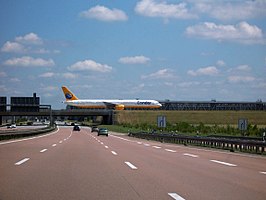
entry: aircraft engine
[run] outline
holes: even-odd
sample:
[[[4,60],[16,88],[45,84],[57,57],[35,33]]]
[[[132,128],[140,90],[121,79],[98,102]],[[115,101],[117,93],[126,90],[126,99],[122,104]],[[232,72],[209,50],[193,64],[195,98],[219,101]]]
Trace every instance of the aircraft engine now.
[[[126,107],[122,104],[117,104],[119,105],[115,105],[115,110],[124,110],[124,107]]]

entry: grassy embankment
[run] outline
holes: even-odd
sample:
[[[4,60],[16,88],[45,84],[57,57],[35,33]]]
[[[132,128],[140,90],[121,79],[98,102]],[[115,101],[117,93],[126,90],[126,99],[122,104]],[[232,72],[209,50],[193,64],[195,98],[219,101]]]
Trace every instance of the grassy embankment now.
[[[167,121],[167,125],[171,131],[175,131],[174,129],[186,130],[182,132],[197,132],[209,134],[214,133],[220,134],[224,133],[230,135],[231,133],[234,135],[240,135],[239,131],[237,130],[238,120],[242,118],[248,119],[249,127],[249,131],[248,135],[255,136],[260,136],[261,130],[262,128],[266,128],[266,111],[127,111],[116,111],[116,126],[109,127],[109,129],[114,131],[121,132],[126,132],[129,130],[134,131],[145,130],[146,131],[150,129],[156,128],[157,120],[157,116],[162,115],[166,116]]]

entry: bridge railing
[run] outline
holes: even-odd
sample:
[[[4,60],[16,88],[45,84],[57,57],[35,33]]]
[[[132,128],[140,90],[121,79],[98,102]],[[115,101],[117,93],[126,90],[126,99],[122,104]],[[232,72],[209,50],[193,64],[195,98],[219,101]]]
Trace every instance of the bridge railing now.
[[[236,151],[245,152],[249,153],[262,154],[266,155],[266,142],[262,141],[237,139],[221,138],[202,137],[198,136],[188,136],[173,134],[151,133],[140,132],[136,133],[130,132],[129,135],[130,136],[143,139],[152,140],[169,143],[182,144],[186,146],[188,145],[199,146],[229,150],[232,152]]]

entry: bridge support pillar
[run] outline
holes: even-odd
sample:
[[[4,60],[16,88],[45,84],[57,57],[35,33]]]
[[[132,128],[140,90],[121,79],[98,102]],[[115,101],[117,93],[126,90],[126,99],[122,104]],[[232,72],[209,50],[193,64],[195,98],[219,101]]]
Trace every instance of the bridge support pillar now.
[[[108,125],[112,125],[113,123],[113,111],[110,111],[108,115],[103,116],[103,120],[102,123]]]

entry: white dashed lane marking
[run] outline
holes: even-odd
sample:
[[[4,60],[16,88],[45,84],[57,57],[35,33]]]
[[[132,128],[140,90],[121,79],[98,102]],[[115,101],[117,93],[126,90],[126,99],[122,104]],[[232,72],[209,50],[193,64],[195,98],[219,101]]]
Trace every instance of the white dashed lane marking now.
[[[173,199],[178,200],[185,200],[185,199],[176,193],[169,193],[167,194],[173,198]]]
[[[176,151],[175,150],[167,149],[164,150],[170,152],[175,153]]]
[[[114,155],[116,155],[118,154],[114,151],[112,151],[110,152]]]
[[[136,170],[138,168],[135,166],[131,163],[127,161],[124,163],[126,164],[132,169]]]
[[[209,161],[213,162],[224,165],[232,167],[236,167],[237,165],[225,162],[216,160],[211,160]]]
[[[58,145],[56,144],[51,145],[54,147]]]
[[[39,152],[41,153],[43,153],[48,150],[46,149],[44,149]]]
[[[17,166],[22,164],[28,161],[30,158],[25,158],[15,163],[16,166],[17,164]]]
[[[266,175],[266,172],[259,172],[262,174]]]
[[[191,157],[196,158],[200,156],[197,155],[186,153],[185,153],[182,155]]]

